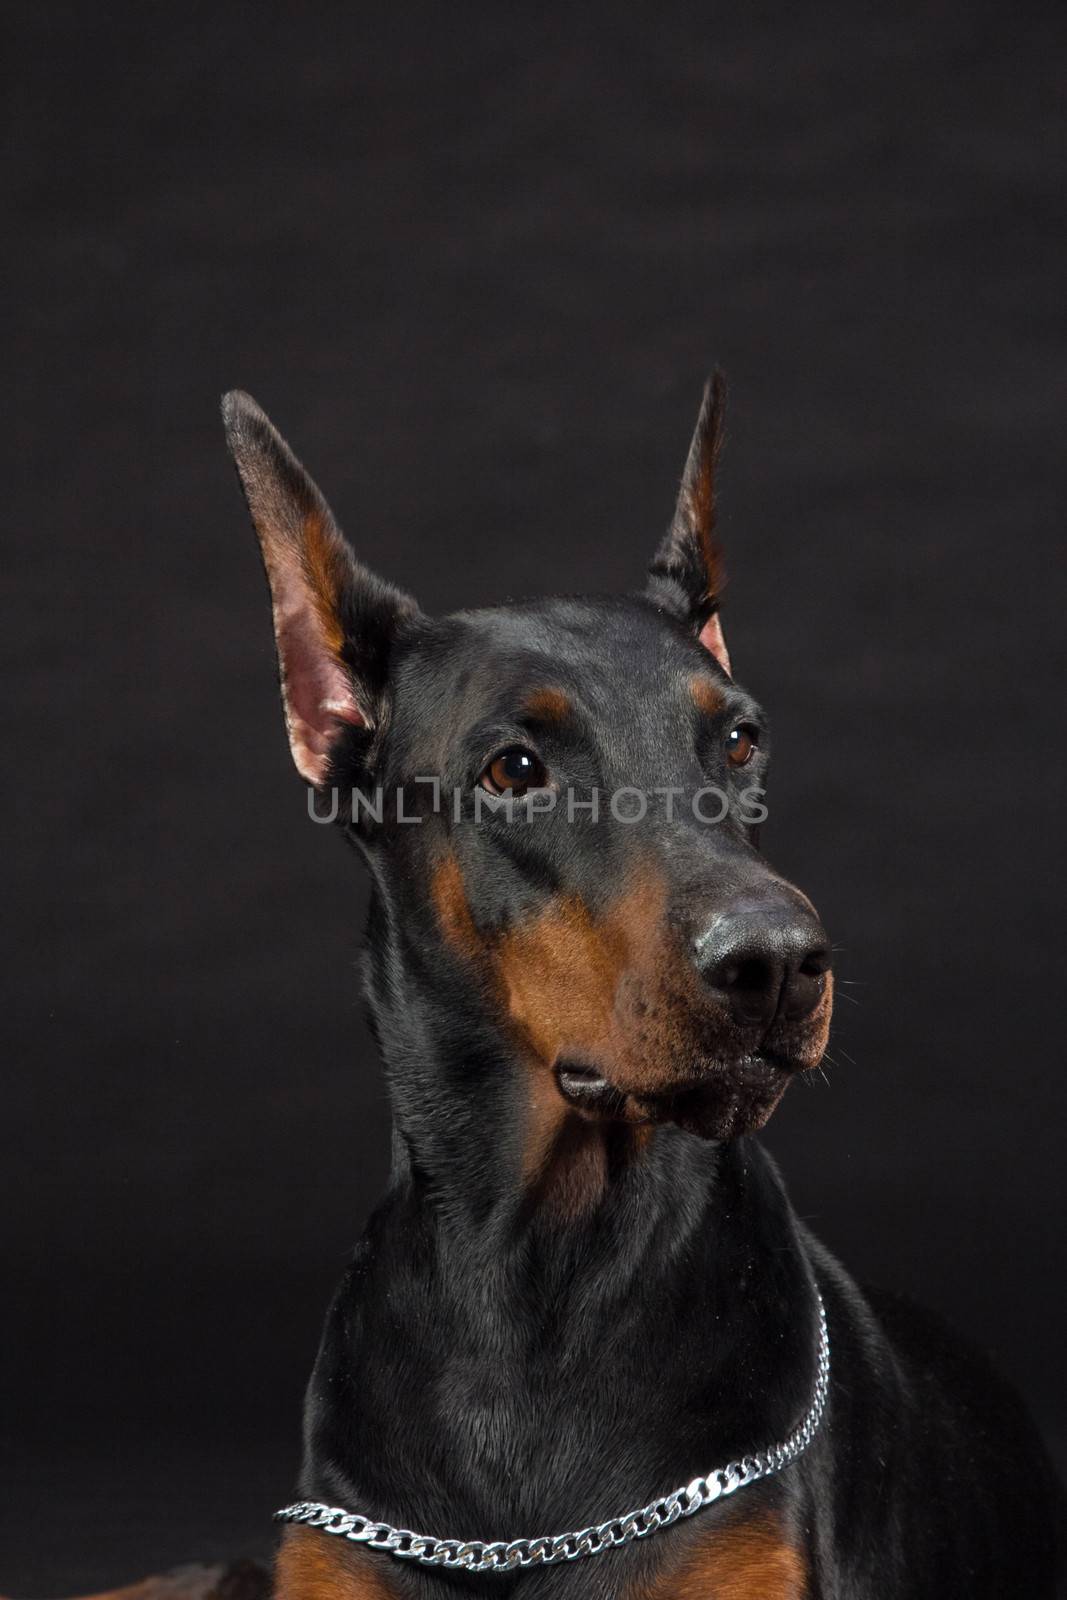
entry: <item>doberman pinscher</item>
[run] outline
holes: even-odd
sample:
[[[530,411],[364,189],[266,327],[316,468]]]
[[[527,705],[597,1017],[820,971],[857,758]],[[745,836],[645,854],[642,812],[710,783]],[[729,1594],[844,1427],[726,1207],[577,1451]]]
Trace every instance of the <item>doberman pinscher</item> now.
[[[392,1178],[331,1307],[307,1397],[300,1502],[287,1509],[275,1576],[279,1600],[368,1600],[372,1597],[581,1596],[588,1600],[932,1600],[1054,1596],[1062,1569],[1059,1490],[1036,1433],[1015,1397],[980,1358],[923,1311],[858,1288],[793,1213],[774,1165],[755,1138],[793,1078],[818,1066],[828,1038],[833,985],[829,942],[810,901],[772,869],[757,848],[768,761],[763,712],[733,676],[720,623],[721,564],[714,530],[723,391],[715,379],[706,391],[672,523],[640,593],[626,598],[558,599],[472,610],[434,620],[354,558],[318,489],[261,410],[243,393],[226,396],[223,417],[269,577],[288,736],[297,770],[367,863],[373,884],[365,991],[393,1106]]]

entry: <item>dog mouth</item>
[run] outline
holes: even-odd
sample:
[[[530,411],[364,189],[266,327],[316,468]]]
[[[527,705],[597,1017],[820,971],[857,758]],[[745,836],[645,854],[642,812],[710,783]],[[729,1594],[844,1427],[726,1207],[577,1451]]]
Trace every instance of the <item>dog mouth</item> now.
[[[763,1048],[716,1064],[655,1092],[620,1089],[601,1069],[566,1059],[558,1062],[555,1075],[559,1091],[572,1110],[586,1119],[644,1126],[672,1123],[706,1138],[727,1138],[758,1130],[766,1123],[792,1078],[805,1069],[805,1063],[778,1050]]]

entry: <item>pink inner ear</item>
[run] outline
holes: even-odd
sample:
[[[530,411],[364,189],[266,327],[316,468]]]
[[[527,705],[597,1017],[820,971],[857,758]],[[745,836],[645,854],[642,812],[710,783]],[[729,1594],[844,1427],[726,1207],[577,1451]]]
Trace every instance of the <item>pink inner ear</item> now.
[[[309,641],[306,631],[298,626],[279,627],[278,639],[283,675],[283,689],[291,750],[297,768],[308,782],[319,786],[325,782],[330,754],[342,725],[367,726],[368,719],[357,703],[344,667],[325,650],[316,636]]]
[[[719,613],[715,612],[709,619],[701,630],[699,636],[699,643],[716,658],[727,674],[731,674],[730,658],[725,643]]]
[[[324,636],[323,620],[306,584],[298,558],[288,551],[273,560],[270,571],[275,627],[288,732],[294,761],[303,778],[318,787],[326,781],[330,754],[342,725],[369,726],[369,719],[356,700],[349,675]]]

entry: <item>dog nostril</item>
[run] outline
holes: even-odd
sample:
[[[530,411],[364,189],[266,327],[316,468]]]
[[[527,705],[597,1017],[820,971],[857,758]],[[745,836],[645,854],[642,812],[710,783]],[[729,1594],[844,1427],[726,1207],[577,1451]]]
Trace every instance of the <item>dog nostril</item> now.
[[[810,952],[801,962],[798,969],[799,973],[807,977],[820,977],[828,971],[831,964],[831,953],[829,947],[822,946]]]
[[[737,1021],[744,1025],[767,1025],[777,1006],[783,975],[782,964],[769,955],[753,951],[749,940],[748,949],[727,952],[725,957],[705,972],[706,981],[723,995]]]
[[[825,991],[825,976],[831,965],[831,953],[828,944],[819,944],[809,949],[791,969],[787,966],[781,999],[782,1014],[789,1020],[798,1021],[807,1017],[819,1006]]]
[[[776,981],[776,975],[768,963],[759,957],[750,957],[726,964],[714,974],[715,983],[725,989],[757,994],[767,991]]]

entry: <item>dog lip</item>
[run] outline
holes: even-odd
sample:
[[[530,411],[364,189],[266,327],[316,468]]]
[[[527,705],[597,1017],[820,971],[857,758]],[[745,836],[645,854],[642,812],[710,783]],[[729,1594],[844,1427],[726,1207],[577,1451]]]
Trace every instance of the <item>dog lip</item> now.
[[[676,1120],[684,1126],[699,1116],[702,1107],[713,1103],[725,1092],[739,1092],[746,1078],[767,1088],[775,1082],[781,1085],[804,1070],[804,1063],[786,1051],[763,1045],[746,1053],[714,1061],[667,1085],[647,1091],[639,1087],[623,1088],[612,1082],[599,1068],[571,1060],[558,1060],[554,1071],[561,1097],[578,1113],[598,1120],[621,1121],[633,1124],[657,1124]]]
[[[788,1073],[793,1074],[803,1070],[803,1064],[796,1057],[782,1050],[770,1048],[761,1048],[741,1060],[740,1065],[744,1066],[759,1063],[766,1064]]]
[[[735,1072],[758,1066],[770,1066],[791,1074],[801,1069],[801,1063],[788,1053],[779,1049],[761,1047],[737,1056],[716,1061],[711,1068],[701,1068],[661,1088],[647,1091],[636,1086],[626,1090],[614,1083],[600,1069],[565,1060],[557,1063],[555,1076],[561,1090],[568,1099],[587,1104],[613,1099],[622,1100],[628,1093],[646,1102],[668,1102],[704,1087],[723,1071]]]
[[[803,1063],[787,1051],[777,1048],[760,1046],[740,1054],[720,1057],[660,1089],[645,1091],[637,1088],[630,1092],[643,1104],[665,1106],[689,1098],[698,1098],[706,1092],[711,1091],[725,1079],[733,1079],[752,1071],[765,1071],[769,1068],[786,1075],[792,1076],[803,1070]]]
[[[563,1061],[557,1068],[556,1075],[559,1086],[565,1098],[575,1104],[591,1108],[606,1109],[622,1098],[618,1091],[603,1074],[595,1069]]]

